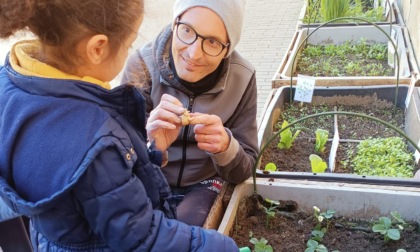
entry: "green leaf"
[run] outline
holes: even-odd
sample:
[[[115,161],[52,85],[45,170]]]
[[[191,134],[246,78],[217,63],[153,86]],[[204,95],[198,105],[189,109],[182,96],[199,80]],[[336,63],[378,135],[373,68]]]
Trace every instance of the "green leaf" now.
[[[264,250],[264,252],[273,252],[273,249],[271,245],[267,245]]]
[[[268,199],[270,198],[267,198],[263,199],[272,205],[276,205],[276,206],[280,205],[280,202],[279,201]]]
[[[314,240],[310,239],[307,241],[307,246],[312,248],[316,248],[318,246],[318,242]]]
[[[276,171],[277,169],[276,165],[273,163],[267,163],[264,169],[266,171]]]
[[[380,217],[379,219],[380,223],[382,223],[386,229],[389,229],[391,227],[392,223],[390,219],[386,217]]]
[[[326,130],[321,129],[317,129],[315,132],[316,136],[315,149],[316,152],[320,153],[324,152],[325,148],[325,144],[326,144],[328,140],[328,136],[329,132]]]
[[[372,229],[373,232],[378,232],[383,235],[386,234],[387,230],[383,224],[377,224],[373,226]]]
[[[292,142],[296,139],[299,134],[300,134],[301,130],[297,130],[293,136],[292,141]]]
[[[311,163],[312,172],[315,173],[323,173],[327,167],[326,161],[325,163],[322,159],[322,158],[315,154],[311,154],[309,158]]]
[[[324,245],[320,244],[320,246],[319,244],[316,250],[318,252],[328,252],[328,250]]]
[[[327,219],[329,219],[333,217],[336,212],[335,210],[328,210],[326,211],[328,212],[324,213],[319,214],[323,216]]]
[[[405,222],[402,218],[399,212],[397,211],[393,211],[392,213],[391,211],[391,216],[400,223],[405,224]]]
[[[314,237],[316,241],[322,241],[323,236],[324,238],[325,233],[323,231],[317,230],[313,230],[311,233]]]
[[[389,229],[387,233],[387,235],[390,239],[395,240],[399,240],[400,238],[400,233],[398,229]]]
[[[260,241],[256,238],[251,238],[249,242],[253,244],[256,244]]]
[[[299,134],[301,130],[297,130],[293,136],[292,132],[290,128],[288,128],[284,130],[283,129],[288,126],[288,122],[287,121],[283,121],[281,129],[283,130],[280,134],[280,140],[277,146],[280,149],[290,149],[293,143],[293,142]]]

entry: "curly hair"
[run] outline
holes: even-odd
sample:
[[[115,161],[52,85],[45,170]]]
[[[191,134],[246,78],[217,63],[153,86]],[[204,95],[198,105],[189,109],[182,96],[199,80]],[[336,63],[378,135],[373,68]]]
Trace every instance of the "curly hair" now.
[[[75,53],[77,43],[84,38],[97,34],[103,34],[108,37],[112,54],[116,53],[125,40],[132,32],[130,24],[144,14],[144,0],[0,0],[0,38],[6,38],[12,35],[19,30],[28,29],[39,38],[43,48],[47,47],[53,49],[55,58],[52,63],[66,69],[70,72],[78,64],[78,59]]]

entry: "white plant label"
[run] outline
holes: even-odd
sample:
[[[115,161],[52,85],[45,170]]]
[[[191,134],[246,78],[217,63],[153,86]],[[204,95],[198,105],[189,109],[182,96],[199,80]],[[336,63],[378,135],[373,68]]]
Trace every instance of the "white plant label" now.
[[[313,77],[302,75],[298,75],[298,78],[296,86],[296,90],[294,98],[295,102],[296,101],[311,103],[315,85],[315,78]]]

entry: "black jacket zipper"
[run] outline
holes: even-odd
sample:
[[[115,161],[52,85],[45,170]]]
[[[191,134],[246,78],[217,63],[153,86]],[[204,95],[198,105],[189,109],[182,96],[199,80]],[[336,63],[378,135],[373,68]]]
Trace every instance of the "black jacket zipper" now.
[[[178,188],[182,187],[181,186],[182,179],[184,170],[186,165],[187,156],[186,149],[187,149],[188,135],[190,125],[186,125],[188,126],[185,126],[182,138],[183,142],[182,149],[182,157],[181,164],[178,176],[177,185]],[[188,110],[192,112],[192,109],[194,101],[196,97],[193,96],[189,98]]]

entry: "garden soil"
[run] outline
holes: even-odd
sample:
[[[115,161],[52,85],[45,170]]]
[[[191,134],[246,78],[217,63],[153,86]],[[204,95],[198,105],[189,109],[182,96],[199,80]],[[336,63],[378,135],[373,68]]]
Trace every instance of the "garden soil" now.
[[[254,249],[254,245],[249,240],[253,237],[259,239],[264,238],[269,242],[266,244],[273,246],[273,251],[302,252],[307,248],[307,242],[311,237],[311,232],[315,227],[317,223],[313,214],[309,214],[300,212],[296,212],[297,206],[295,202],[278,199],[282,204],[276,210],[275,218],[269,220],[268,225],[266,215],[262,205],[262,198],[255,205],[255,197],[248,197],[241,201],[238,209],[237,216],[230,234],[231,237],[235,240],[239,247],[247,246]],[[384,241],[383,235],[372,232],[372,225],[378,220],[358,220],[347,218],[333,217],[330,221],[326,234],[321,242],[329,251],[354,252],[367,251],[394,252],[401,248],[407,251],[419,251],[420,247],[420,238],[419,227],[417,223],[408,223],[401,232],[401,236],[400,240]],[[336,213],[335,216],[340,216],[340,213]],[[266,203],[265,207],[270,207]],[[320,211],[326,211],[324,208]],[[323,224],[326,225],[325,219]]]

